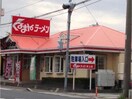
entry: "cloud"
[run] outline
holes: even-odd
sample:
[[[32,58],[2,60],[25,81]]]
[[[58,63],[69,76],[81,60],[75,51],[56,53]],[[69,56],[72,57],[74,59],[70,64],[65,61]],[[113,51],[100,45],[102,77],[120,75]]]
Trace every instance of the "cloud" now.
[[[124,32],[125,28],[126,1],[122,0],[101,0],[101,1],[92,5],[87,6],[88,8],[88,9],[85,7],[81,9],[77,10],[74,11],[71,18],[71,29],[86,27],[90,25],[95,23],[95,18],[99,23],[100,24]],[[2,23],[12,22],[11,21],[11,16],[14,15],[18,15],[20,14],[21,16],[30,17],[36,16],[49,12],[60,9],[62,9],[62,4],[68,2],[68,0],[42,0],[42,2],[34,4],[34,5],[17,10],[9,13],[8,11],[22,7],[33,3],[38,1],[40,0],[24,0],[26,1],[20,0],[3,0],[3,7],[7,13],[6,12],[4,17],[2,17]],[[48,16],[41,17],[39,18],[46,19],[44,18],[52,20],[51,21],[51,34],[57,33],[58,32],[63,31],[67,29],[67,13],[66,14],[62,14],[58,16],[55,17],[55,15],[62,13],[65,11],[62,11]],[[10,32],[11,32],[11,30],[8,25],[6,26],[2,26],[3,28],[0,27],[2,32],[0,35],[5,35],[7,31]],[[84,0],[73,0],[73,2],[79,2]],[[76,7],[77,8],[81,7],[79,6],[84,6],[84,5],[81,5]],[[85,5],[86,5],[90,3],[91,2],[87,2]],[[92,0],[94,1],[96,0]],[[66,11],[65,12],[68,12]]]
[[[27,10],[31,12],[31,15],[35,15],[33,16],[39,15],[50,12],[55,10],[60,9],[59,4],[54,3],[47,1],[40,3],[37,5],[32,7],[32,6],[27,8]]]

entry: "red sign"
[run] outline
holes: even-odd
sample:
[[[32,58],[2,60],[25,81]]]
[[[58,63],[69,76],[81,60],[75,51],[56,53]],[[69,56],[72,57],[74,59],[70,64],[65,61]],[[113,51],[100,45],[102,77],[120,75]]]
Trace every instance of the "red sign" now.
[[[77,63],[79,64],[71,63],[71,68],[83,69],[87,69],[92,70],[96,68],[96,65],[94,64],[81,64]]]
[[[50,33],[50,21],[48,20],[37,19],[33,18],[29,18],[17,16],[13,16],[12,23],[12,34],[19,34],[23,35],[38,36],[49,37]]]
[[[95,61],[95,55],[81,54],[74,54],[70,56],[70,64],[71,68],[85,69],[88,69],[92,70],[96,68]]]

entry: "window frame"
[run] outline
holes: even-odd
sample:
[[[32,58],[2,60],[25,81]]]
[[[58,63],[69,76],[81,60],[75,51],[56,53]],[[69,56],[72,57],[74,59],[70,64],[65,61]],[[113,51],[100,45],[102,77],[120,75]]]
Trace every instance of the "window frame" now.
[[[56,73],[64,73],[64,57],[63,56],[55,56],[55,71]],[[56,60],[56,58],[59,58],[59,61],[58,64],[56,63],[57,62]],[[56,65],[58,65],[59,68],[58,69]],[[56,68],[57,68],[57,69]]]
[[[31,56],[33,55],[24,55],[23,58],[23,68],[25,69],[29,69],[30,68],[31,60]],[[28,62],[26,64],[25,66],[25,62]],[[25,60],[26,60],[27,61],[25,61]]]
[[[47,73],[52,73],[53,71],[53,56],[45,56],[44,59],[44,64],[45,70],[43,70]],[[47,61],[46,58],[49,58],[48,65],[48,70],[45,68],[47,67],[46,64]]]
[[[105,69],[107,64],[106,65],[107,57],[106,55],[98,55],[95,57],[99,60],[96,61],[98,61],[96,65],[98,68],[99,69]],[[98,62],[103,62],[104,63],[99,63],[98,64]],[[103,60],[100,59],[103,58]],[[102,66],[101,67],[102,64],[104,65]],[[98,67],[97,65],[98,65],[99,65]]]
[[[40,71],[43,72],[44,70],[44,63],[45,65],[44,60],[44,56],[40,56]]]
[[[106,69],[107,65],[106,61],[107,63],[107,55],[96,55],[96,69],[92,71],[94,72],[98,71],[100,69]],[[102,64],[97,62],[99,62],[99,58],[103,58],[103,66],[102,67],[104,68],[100,68],[100,66],[98,66]]]

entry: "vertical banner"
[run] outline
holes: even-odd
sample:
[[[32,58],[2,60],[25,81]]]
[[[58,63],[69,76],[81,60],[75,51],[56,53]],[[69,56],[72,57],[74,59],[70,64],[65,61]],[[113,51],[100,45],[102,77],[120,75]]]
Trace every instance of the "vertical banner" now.
[[[21,62],[19,60],[17,63],[16,61],[15,68],[15,79],[14,77],[16,83],[17,81],[19,84],[20,80],[20,76],[21,66]]]
[[[12,67],[12,61],[10,57],[8,57],[6,63],[6,65],[4,73],[4,77],[5,79],[9,79],[11,75]]]
[[[36,80],[36,56],[32,56],[34,57],[31,57],[30,70],[30,80]]]

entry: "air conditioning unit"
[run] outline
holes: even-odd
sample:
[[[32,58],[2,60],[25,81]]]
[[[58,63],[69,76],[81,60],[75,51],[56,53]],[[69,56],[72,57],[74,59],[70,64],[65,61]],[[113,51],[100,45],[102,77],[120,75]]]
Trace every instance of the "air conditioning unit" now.
[[[132,99],[132,89],[130,90],[129,91],[129,99]]]
[[[115,86],[115,73],[111,70],[105,70],[101,69],[100,71],[99,69],[97,73],[96,71],[96,82],[97,86],[102,87],[111,87]]]

